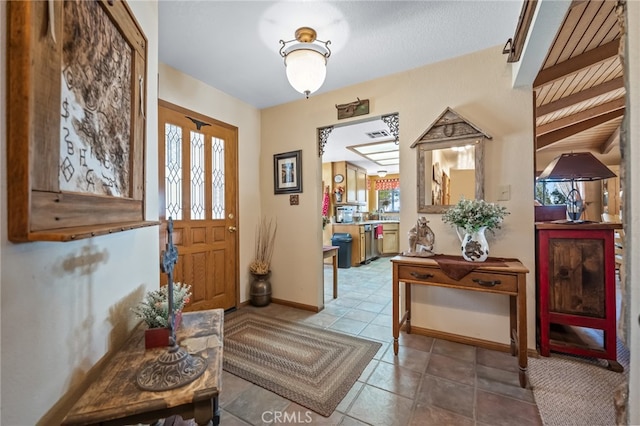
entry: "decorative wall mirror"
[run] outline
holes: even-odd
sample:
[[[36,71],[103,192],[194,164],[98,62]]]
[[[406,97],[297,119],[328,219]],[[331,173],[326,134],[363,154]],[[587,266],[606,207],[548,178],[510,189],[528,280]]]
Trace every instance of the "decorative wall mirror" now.
[[[410,147],[417,148],[418,213],[443,213],[452,205],[457,203],[461,197],[480,199],[484,198],[484,139],[492,139],[489,135],[448,107],[444,111]]]

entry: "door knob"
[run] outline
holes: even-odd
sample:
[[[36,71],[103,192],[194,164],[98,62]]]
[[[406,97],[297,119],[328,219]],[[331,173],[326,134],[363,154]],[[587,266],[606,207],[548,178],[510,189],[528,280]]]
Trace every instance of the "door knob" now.
[[[228,228],[229,232],[236,232],[237,228],[234,226],[229,226]]]

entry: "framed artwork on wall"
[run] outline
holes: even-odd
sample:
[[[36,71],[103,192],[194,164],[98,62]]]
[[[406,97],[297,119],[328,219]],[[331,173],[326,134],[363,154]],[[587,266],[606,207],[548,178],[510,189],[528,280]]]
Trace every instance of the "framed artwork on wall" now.
[[[274,155],[274,193],[277,194],[298,193],[302,193],[302,169],[301,150],[293,151]]]
[[[90,2],[7,2],[8,26],[8,89],[7,148],[8,198],[8,236],[11,241],[68,241],[158,224],[144,220],[144,176],[147,40],[125,1],[104,1]]]

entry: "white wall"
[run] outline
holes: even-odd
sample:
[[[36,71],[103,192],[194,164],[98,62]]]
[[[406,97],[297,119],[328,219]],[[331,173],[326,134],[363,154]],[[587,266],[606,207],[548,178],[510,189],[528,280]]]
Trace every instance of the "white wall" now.
[[[253,257],[255,242],[255,231],[261,215],[261,198],[259,180],[261,149],[260,144],[260,111],[253,107],[199,81],[165,64],[159,64],[159,98],[234,126],[238,128],[239,196],[239,224],[238,228],[239,242],[240,301],[243,302],[249,300],[249,279],[248,266]],[[271,215],[268,209],[264,214]]]
[[[14,244],[6,240],[7,213],[5,197],[7,184],[6,167],[6,2],[0,2],[0,20],[3,29],[0,33],[2,59],[0,63],[0,121],[0,152],[1,240],[1,289],[2,395],[0,424],[7,425],[59,424],[87,372],[109,349],[119,345],[138,321],[128,309],[141,299],[146,289],[157,288],[159,277],[158,253],[159,247],[158,227],[152,227],[84,240],[64,243],[39,242]],[[145,168],[147,195],[146,220],[157,220],[157,83],[158,15],[156,2],[128,2],[148,40],[147,85],[147,143]],[[89,259],[89,254],[96,254],[98,259],[88,268],[82,264]]]
[[[282,232],[274,254],[272,279],[273,297],[312,306],[322,306],[322,268],[320,216],[321,210],[321,160],[318,156],[316,128],[338,123],[334,106],[355,98],[370,99],[370,116],[396,112],[400,113],[400,173],[402,205],[400,236],[405,235],[417,218],[416,181],[416,152],[409,147],[448,105],[494,138],[486,144],[485,191],[487,201],[496,201],[499,185],[511,184],[511,200],[503,203],[511,213],[497,237],[489,240],[492,256],[518,257],[531,271],[528,277],[528,346],[535,349],[535,306],[533,196],[533,132],[531,91],[511,89],[511,67],[501,53],[502,45],[492,48],[461,57],[324,94],[263,110],[262,119],[261,191],[263,209],[276,212],[279,222],[288,225]],[[412,325],[426,327],[505,343],[509,342],[508,321],[508,302],[505,297],[442,289],[416,289],[413,294]],[[303,167],[303,192],[298,206],[290,206],[287,195],[273,195],[272,168],[272,154],[302,149]],[[449,253],[459,252],[459,242],[453,230],[441,222],[441,215],[429,215],[430,224],[436,235],[435,251]],[[400,237],[401,249],[405,247],[407,241]]]

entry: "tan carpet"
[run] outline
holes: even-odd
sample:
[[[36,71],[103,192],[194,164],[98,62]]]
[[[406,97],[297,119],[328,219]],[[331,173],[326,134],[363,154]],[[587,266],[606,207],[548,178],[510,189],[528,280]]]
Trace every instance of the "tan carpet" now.
[[[223,369],[325,416],[329,416],[344,397],[381,346],[380,343],[314,327],[240,310],[225,316]]]
[[[627,378],[629,363],[629,351],[618,341],[618,361],[626,370],[622,373],[618,373],[608,370],[606,361],[590,358],[586,358],[554,353],[549,357],[529,358],[529,378],[537,405],[544,425],[575,426],[615,425],[616,421],[613,397],[615,389]]]

